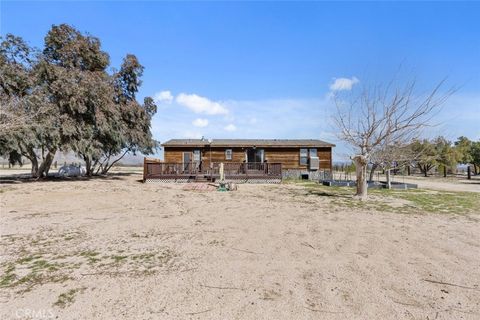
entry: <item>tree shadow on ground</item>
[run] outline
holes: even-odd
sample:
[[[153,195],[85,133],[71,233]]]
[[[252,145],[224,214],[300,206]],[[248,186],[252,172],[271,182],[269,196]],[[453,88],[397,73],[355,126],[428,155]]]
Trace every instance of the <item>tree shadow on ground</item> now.
[[[461,184],[468,185],[480,185],[480,181],[476,182],[478,181],[472,182],[471,180],[469,181],[460,181]]]
[[[117,172],[113,173],[109,173],[106,175],[96,175],[88,177],[87,176],[77,177],[62,177],[55,175],[50,175],[44,178],[33,178],[26,174],[14,174],[0,177],[0,184],[13,184],[24,183],[47,182],[68,182],[79,181],[102,180],[108,181],[111,180],[125,180],[125,178],[133,175],[137,175],[142,174],[137,172]]]
[[[321,190],[308,190],[307,194],[310,195],[318,196],[322,197],[341,198],[352,198],[352,194],[341,193],[333,192],[328,192]]]

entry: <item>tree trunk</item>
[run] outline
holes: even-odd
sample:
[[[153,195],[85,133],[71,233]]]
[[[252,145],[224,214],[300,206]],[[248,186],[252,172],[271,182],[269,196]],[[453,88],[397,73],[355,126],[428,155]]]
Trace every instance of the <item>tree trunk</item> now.
[[[31,177],[36,177],[38,172],[38,159],[36,154],[33,148],[29,148],[28,150],[22,152],[22,156],[26,157],[31,163]]]
[[[85,162],[86,175],[90,177],[91,176],[93,175],[92,161],[91,157],[87,155],[83,155],[83,158]]]
[[[476,164],[472,164],[474,165],[474,171],[475,175],[479,174],[477,172],[477,165]]]
[[[391,170],[387,170],[386,172],[387,188],[387,189],[391,189]]]
[[[56,151],[56,149],[49,151],[43,162],[41,163],[40,167],[39,167],[36,175],[34,176],[37,178],[47,177],[48,175],[49,170],[53,161]]]
[[[108,163],[109,159],[105,165],[102,170],[102,174],[107,174],[108,172],[112,167],[114,165],[124,157],[129,151],[130,150],[126,150],[122,155],[111,163],[110,164]],[[110,156],[107,158],[110,159]]]
[[[374,174],[376,169],[378,166],[379,165],[375,163],[373,164],[372,165],[369,176],[369,182],[372,182],[374,178]]]
[[[84,159],[85,161],[86,171],[86,175],[90,177],[91,175],[92,177],[92,163],[89,157],[88,157]]]
[[[363,155],[357,155],[352,158],[356,168],[356,176],[357,180],[356,187],[356,196],[363,200],[367,197],[368,193],[367,192],[368,187],[367,184],[367,166],[368,162],[367,158]]]
[[[427,173],[426,166],[427,165],[417,164],[418,168],[419,168],[421,173],[424,174],[425,177],[427,177]]]
[[[31,170],[31,175],[32,177],[36,177],[38,173],[38,160],[35,155],[35,157],[29,159],[31,162],[32,167]]]

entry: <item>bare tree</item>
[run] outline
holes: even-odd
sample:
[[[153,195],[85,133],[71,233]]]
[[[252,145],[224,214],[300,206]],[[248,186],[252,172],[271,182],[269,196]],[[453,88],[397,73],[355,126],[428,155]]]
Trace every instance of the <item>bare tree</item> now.
[[[381,169],[387,172],[387,182],[389,185],[389,171],[410,162],[415,158],[412,153],[409,145],[398,143],[396,143],[392,145],[385,145],[380,147],[372,153],[369,160],[369,164],[371,165],[369,178],[368,181],[373,181],[373,177],[375,169]]]
[[[451,88],[444,93],[439,92],[445,81],[444,79],[427,94],[417,94],[416,89],[416,82],[412,81],[402,86],[395,85],[395,81],[392,81],[385,86],[364,87],[358,95],[354,93],[348,96],[334,95],[334,99],[337,110],[334,121],[340,131],[339,138],[353,147],[356,154],[351,157],[356,167],[357,186],[356,195],[362,199],[367,198],[367,166],[373,156],[392,151],[395,146],[404,145],[418,136],[422,129],[430,125],[433,117],[437,112],[439,108],[455,90]]]

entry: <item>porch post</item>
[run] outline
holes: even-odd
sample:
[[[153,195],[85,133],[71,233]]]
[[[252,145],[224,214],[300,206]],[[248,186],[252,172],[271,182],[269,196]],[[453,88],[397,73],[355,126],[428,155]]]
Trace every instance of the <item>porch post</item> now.
[[[146,182],[146,174],[147,168],[146,157],[144,157],[143,172],[143,182]]]

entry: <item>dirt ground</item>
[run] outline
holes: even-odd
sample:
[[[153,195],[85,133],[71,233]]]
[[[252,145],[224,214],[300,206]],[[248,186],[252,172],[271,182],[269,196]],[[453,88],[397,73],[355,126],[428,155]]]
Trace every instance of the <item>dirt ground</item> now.
[[[423,188],[427,189],[447,191],[468,192],[475,192],[480,193],[480,177],[476,176],[469,180],[465,178],[457,178],[451,177],[447,178],[439,177],[431,177],[411,176],[407,177],[401,176],[394,177],[394,181],[417,184],[419,188]]]
[[[1,218],[0,319],[360,319],[480,319],[480,217],[478,213],[462,214],[441,214],[420,212],[408,214],[338,206],[332,196],[310,192],[300,184],[262,185],[240,185],[237,191],[227,192],[188,190],[181,184],[142,184],[138,173],[81,181],[65,181],[0,184]]]

